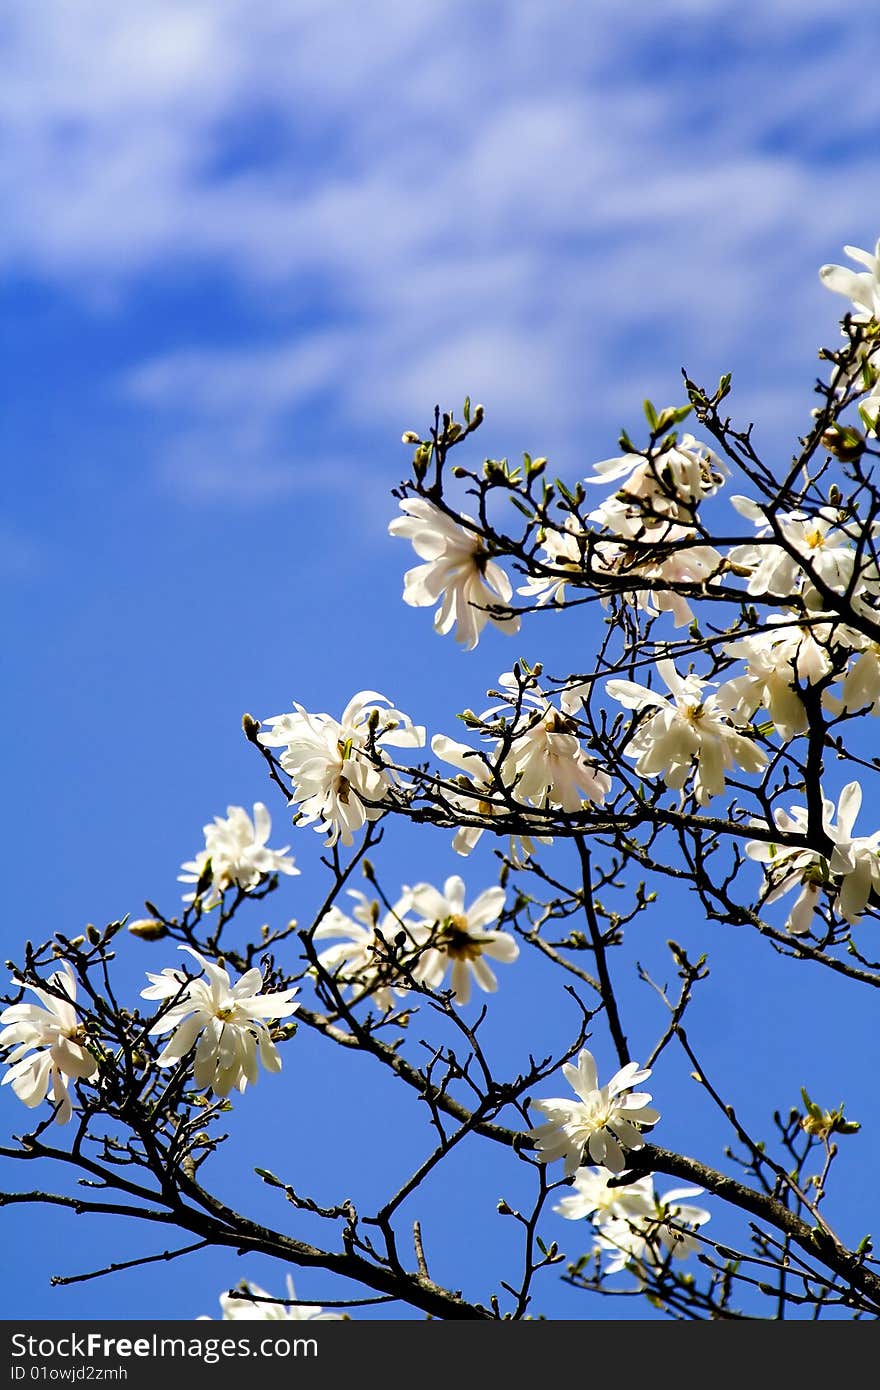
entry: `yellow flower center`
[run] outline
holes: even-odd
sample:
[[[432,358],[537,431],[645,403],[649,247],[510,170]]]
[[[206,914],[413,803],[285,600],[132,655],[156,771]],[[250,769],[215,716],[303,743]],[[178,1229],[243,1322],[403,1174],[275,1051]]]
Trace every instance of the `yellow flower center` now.
[[[472,938],[469,932],[467,917],[462,914],[454,914],[447,918],[442,924],[436,943],[436,947],[455,960],[474,960],[482,956],[482,946]]]
[[[810,549],[815,549],[822,548],[825,543],[825,539],[824,535],[818,527],[816,527],[805,534],[804,540]]]

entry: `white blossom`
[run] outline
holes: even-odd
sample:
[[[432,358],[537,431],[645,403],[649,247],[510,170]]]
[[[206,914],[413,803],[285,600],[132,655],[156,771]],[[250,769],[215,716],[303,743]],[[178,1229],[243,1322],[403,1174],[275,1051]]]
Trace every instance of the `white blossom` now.
[[[534,1102],[534,1107],[546,1117],[546,1122],[530,1131],[542,1163],[564,1158],[565,1176],[573,1176],[588,1153],[591,1160],[616,1174],[626,1167],[625,1150],[639,1150],[644,1144],[640,1127],[657,1123],[661,1115],[648,1104],[652,1098],[648,1093],[631,1091],[631,1087],[647,1079],[652,1073],[632,1061],[622,1067],[604,1087],[599,1087],[595,1059],[585,1048],[579,1054],[577,1066],[567,1064],[561,1069],[579,1099],[551,1098]]]
[[[382,800],[399,779],[386,764],[385,747],[413,748],[425,745],[425,727],[415,726],[407,715],[389,706],[385,696],[373,691],[361,691],[348,703],[339,721],[325,713],[310,713],[296,703],[293,712],[269,718],[257,738],[263,746],[283,748],[279,761],[294,783],[295,792],[290,804],[298,807],[297,823],[316,824],[317,831],[328,834],[326,844],[352,845],[354,833],[383,814]],[[366,750],[369,743],[375,750],[372,755]]]
[[[318,959],[323,969],[358,997],[365,997],[383,1013],[391,1009],[394,993],[403,994],[406,987],[399,984],[400,968],[389,961],[389,954],[396,949],[399,959],[400,949],[395,942],[402,932],[407,937],[406,948],[411,952],[417,943],[409,933],[407,915],[412,901],[408,892],[382,916],[379,911],[379,904],[358,890],[348,890],[348,896],[354,899],[355,904],[350,917],[334,905],[327,912],[313,934],[314,940],[345,938],[320,953]]]
[[[574,1192],[560,1200],[553,1210],[567,1220],[591,1219],[597,1227],[616,1217],[644,1214],[653,1211],[654,1199],[653,1183],[649,1175],[622,1186],[610,1185],[613,1175],[607,1168],[581,1166],[577,1170],[572,1181]]]
[[[623,601],[652,615],[670,612],[676,627],[693,621],[694,613],[686,597],[673,586],[687,585],[702,586],[719,576],[723,562],[720,553],[709,545],[695,543],[695,532],[690,528],[670,524],[664,528],[662,539],[654,538],[649,543],[632,539],[617,541],[600,540],[595,546],[591,557],[594,573],[623,581],[631,581],[634,588],[621,591]],[[608,597],[602,597],[603,606],[608,606]]]
[[[660,775],[670,789],[682,790],[693,769],[695,794],[701,806],[725,789],[725,772],[737,766],[748,772],[758,772],[768,760],[762,749],[732,726],[720,696],[705,694],[708,683],[694,675],[681,676],[670,659],[657,661],[657,669],[674,698],[670,700],[645,686],[625,680],[614,679],[607,683],[608,694],[629,709],[651,711],[626,746],[627,755],[636,758],[635,771],[642,777]]]
[[[403,599],[410,607],[430,606],[442,599],[435,615],[434,627],[438,633],[447,634],[455,627],[455,638],[469,650],[475,648],[487,620],[505,632],[514,633],[519,629],[519,617],[515,615],[498,615],[488,612],[490,608],[509,604],[513,591],[509,577],[490,556],[477,529],[477,523],[465,515],[461,518],[468,526],[460,524],[434,503],[424,498],[405,498],[399,504],[405,516],[396,518],[389,525],[389,534],[410,540],[417,554],[424,562],[405,573]]]
[[[481,753],[445,735],[440,734],[432,736],[431,747],[435,756],[459,769],[463,775],[458,780],[460,794],[444,788],[442,797],[452,808],[469,817],[478,816],[486,820],[498,815],[508,815],[510,810],[498,788],[492,766],[492,755],[487,761]],[[533,854],[535,842],[546,845],[553,843],[550,837],[520,833],[510,836],[510,854],[512,862],[519,867]],[[483,834],[486,827],[482,825],[463,825],[458,828],[451,843],[455,852],[465,857],[471,853]]]
[[[485,890],[474,900],[469,908],[465,907],[465,884],[459,875],[453,875],[445,881],[442,892],[424,881],[408,891],[413,910],[421,919],[415,927],[425,948],[414,969],[414,977],[430,988],[439,989],[451,965],[450,985],[455,1002],[462,1006],[470,1001],[472,978],[486,993],[497,990],[497,979],[487,961],[487,957],[507,965],[519,957],[519,946],[510,934],[501,930],[487,929],[489,923],[497,920],[504,907],[506,896],[504,889],[497,886]]]
[[[185,1057],[195,1045],[193,1073],[197,1087],[208,1087],[223,1098],[234,1088],[244,1091],[248,1083],[257,1083],[259,1060],[267,1071],[280,1072],[282,1061],[271,1037],[267,1021],[289,1018],[300,1006],[292,1001],[296,988],[262,995],[263,973],[256,967],[247,970],[233,986],[228,972],[189,946],[179,946],[201,965],[205,978],[189,978],[181,969],[166,968],[159,974],[146,973],[151,984],[141,992],[143,998],[172,1001],[150,1029],[151,1036],[173,1033],[157,1060],[157,1066],[170,1067]]]
[[[77,989],[75,976],[69,964],[65,961],[61,968],[48,977],[46,988],[17,981],[38,997],[39,1004],[21,1002],[7,1007],[0,1015],[0,1024],[5,1025],[0,1033],[0,1049],[11,1049],[5,1059],[8,1069],[1,1084],[10,1084],[17,1097],[29,1108],[34,1108],[50,1095],[57,1109],[54,1118],[59,1124],[67,1123],[73,1113],[68,1081],[92,1078],[97,1070],[97,1061],[86,1045],[87,1033],[75,1007]]]
[[[648,1211],[617,1216],[601,1225],[596,1245],[597,1250],[610,1256],[606,1268],[606,1274],[615,1274],[628,1267],[639,1276],[644,1276],[650,1269],[661,1266],[669,1259],[684,1259],[701,1248],[696,1232],[710,1220],[710,1213],[683,1200],[701,1194],[704,1189],[693,1187],[672,1190],[661,1196],[651,1195],[651,1205]]]
[[[848,258],[866,269],[859,271],[835,264],[824,264],[819,271],[820,278],[828,289],[843,296],[851,301],[854,321],[864,323],[880,319],[880,240],[873,254],[859,248],[847,245],[843,249]]]
[[[271,1296],[257,1284],[242,1280],[239,1293],[233,1291],[222,1293],[219,1298],[222,1312],[221,1320],[279,1320],[283,1321],[330,1320],[341,1320],[341,1315],[324,1311],[320,1306],[297,1304],[295,1290],[291,1276],[287,1274],[286,1281],[288,1302],[269,1301]],[[207,1314],[196,1320],[212,1320]],[[261,1300],[254,1302],[250,1294]]]
[[[522,691],[512,673],[503,673],[499,680],[500,688],[509,695],[507,704],[520,710],[510,736],[510,750],[502,765],[500,775],[504,785],[513,788],[517,799],[541,807],[555,807],[569,813],[580,811],[585,802],[601,806],[612,786],[610,777],[583,750],[578,735],[578,727],[573,718],[555,708],[537,684]],[[484,720],[494,716],[499,710],[493,709],[483,715]]]
[[[255,802],[253,809],[253,820],[242,806],[228,806],[226,819],[217,815],[211,824],[204,826],[205,848],[193,860],[182,864],[183,872],[178,876],[179,882],[199,884],[210,862],[210,888],[201,899],[204,909],[210,909],[219,904],[224,891],[233,885],[246,893],[256,888],[263,878],[273,873],[296,875],[300,872],[288,852],[289,846],[274,851],[266,845],[272,828],[268,808],[261,802]],[[184,896],[184,901],[193,901],[197,895],[195,891]]]
[[[749,572],[747,592],[754,595],[768,594],[787,599],[800,589],[809,608],[826,607],[826,602],[812,584],[810,572],[835,591],[843,593],[850,583],[856,559],[852,539],[841,526],[838,511],[826,506],[811,514],[799,511],[776,514],[775,521],[787,546],[779,543],[764,509],[749,498],[734,495],[730,500],[737,511],[756,525],[756,541],[732,548],[728,557],[730,563]],[[859,577],[859,590],[876,589],[876,566],[867,561]]]
[[[641,536],[669,523],[692,524],[697,504],[722,486],[727,470],[711,449],[687,432],[679,443],[649,457],[634,452],[598,463],[594,474],[584,479],[587,484],[617,482],[621,487],[605,502],[588,514],[588,519],[608,528],[616,534],[631,537]]]
[[[862,802],[862,788],[856,780],[842,788],[837,807],[823,796],[822,829],[833,846],[828,858],[815,849],[793,847],[766,841],[752,841],[745,846],[748,857],[763,864],[768,891],[764,900],[768,906],[798,886],[801,890],[785,924],[788,931],[796,936],[808,933],[823,885],[837,890],[833,909],[852,924],[863,914],[872,892],[880,892],[880,830],[868,836],[853,836],[854,823]],[[787,813],[778,807],[774,812],[776,827],[781,831],[806,837],[810,825],[807,807],[795,806]]]
[[[539,608],[550,603],[560,604],[564,602],[566,587],[571,578],[584,573],[584,550],[587,534],[574,517],[568,516],[563,528],[547,527],[541,532],[541,547],[543,554],[539,556],[540,563],[553,571],[560,572],[548,575],[539,573],[530,577],[527,583],[517,588],[517,593],[535,602]]]
[[[769,629],[726,644],[723,650],[729,655],[746,662],[746,673],[728,681],[719,692],[719,702],[741,721],[749,721],[760,707],[767,710],[780,738],[785,742],[808,729],[808,720],[805,707],[796,687],[814,684],[824,679],[840,663],[839,648],[845,637],[842,625],[812,621],[799,624],[782,615],[773,615],[768,619]]]

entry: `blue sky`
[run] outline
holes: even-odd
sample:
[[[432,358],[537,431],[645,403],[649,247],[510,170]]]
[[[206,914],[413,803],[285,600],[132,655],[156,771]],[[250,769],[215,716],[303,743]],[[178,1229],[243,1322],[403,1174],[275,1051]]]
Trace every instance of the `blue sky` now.
[[[787,456],[809,408],[816,347],[834,337],[838,305],[818,286],[817,265],[876,239],[879,90],[865,75],[872,25],[856,3],[663,0],[643,5],[282,0],[8,1],[0,24],[4,409],[1,438],[8,482],[0,515],[0,575],[8,601],[3,737],[10,806],[5,954],[15,956],[22,940],[138,912],[145,894],[172,905],[178,864],[199,849],[202,824],[227,806],[267,795],[258,763],[238,733],[243,710],[265,718],[297,701],[337,713],[356,689],[378,688],[432,729],[449,730],[519,652],[534,657],[590,646],[589,631],[546,622],[516,649],[495,633],[468,657],[431,634],[429,616],[399,603],[406,547],[387,538],[391,489],[407,467],[400,431],[424,426],[435,402],[484,401],[483,451],[550,454],[555,471],[575,480],[615,450],[620,425],[637,425],[640,399],[679,400],[679,367],[709,381],[733,369],[736,407],[769,455]],[[221,1256],[56,1292],[46,1279],[143,1244],[34,1211],[2,1215],[11,1239],[28,1247],[4,1306],[5,1316],[196,1316],[245,1271]],[[760,1083],[762,1046],[777,1049],[783,1080],[763,1108],[795,1099],[811,1038],[773,959],[743,940],[712,941],[728,983],[711,987],[724,1032],[717,1056],[738,1084]],[[385,1090],[369,1099],[315,1042],[284,1073],[294,1099],[283,1139],[318,1174],[338,1145],[334,1125],[372,1135]],[[845,1051],[811,1058],[811,1075],[837,1089],[842,1057],[869,1044],[838,983],[801,976],[822,1019],[847,1037]],[[390,845],[390,869],[433,880],[460,867],[442,837]],[[487,1166],[456,1184],[456,1207],[491,1252],[504,1249],[483,1209],[493,1178]],[[302,916],[319,892],[316,837],[301,831],[293,844],[305,870],[290,910]],[[531,1000],[523,980],[511,986],[498,1027],[517,1033]],[[160,961],[132,942],[119,965],[133,983]],[[548,1285],[543,1305],[554,1317],[584,1316],[583,1303]],[[383,1170],[373,1136],[358,1165],[367,1192]],[[254,1117],[273,1113],[268,1083],[241,1104]],[[477,891],[492,866],[476,855],[464,874]],[[400,1161],[420,1149],[400,1116]],[[281,1288],[281,1273],[261,1265],[252,1276]],[[277,843],[286,842],[284,805],[274,804]],[[444,1201],[433,1195],[442,1260]],[[250,1124],[240,1152],[260,1161]],[[722,1142],[706,1118],[706,1156]],[[5,1091],[0,1113],[20,1121]],[[667,1107],[691,1121],[683,1097]]]

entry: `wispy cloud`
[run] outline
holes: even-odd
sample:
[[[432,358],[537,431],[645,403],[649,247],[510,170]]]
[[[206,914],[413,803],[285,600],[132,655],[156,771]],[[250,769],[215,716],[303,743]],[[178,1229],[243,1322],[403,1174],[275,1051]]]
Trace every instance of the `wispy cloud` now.
[[[266,498],[292,486],[291,458],[310,436],[303,417],[320,401],[332,457],[358,422],[386,432],[420,423],[433,402],[479,393],[510,432],[529,428],[528,446],[572,453],[572,439],[621,421],[630,397],[670,379],[682,359],[707,370],[738,364],[786,396],[809,355],[803,345],[834,320],[815,286],[815,267],[844,240],[870,239],[880,92],[852,76],[863,69],[863,7],[846,1],[829,17],[825,1],[658,0],[652,7],[422,0],[419,5],[335,0],[205,0],[27,4],[14,0],[6,16],[8,70],[0,89],[11,214],[0,228],[0,259],[80,294],[128,296],[169,267],[222,267],[265,317],[266,330],[219,348],[191,340],[126,374],[124,389],[146,409],[165,412],[169,439],[162,476],[185,490]],[[278,332],[287,315],[299,327]]]

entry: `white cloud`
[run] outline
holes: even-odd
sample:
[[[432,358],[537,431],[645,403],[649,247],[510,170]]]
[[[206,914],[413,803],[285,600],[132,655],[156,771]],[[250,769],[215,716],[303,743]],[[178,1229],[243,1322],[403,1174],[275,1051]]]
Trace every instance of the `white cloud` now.
[[[11,211],[0,226],[0,260],[87,297],[112,292],[121,304],[169,267],[221,268],[266,316],[266,338],[220,346],[187,341],[126,375],[125,389],[146,408],[165,411],[170,437],[162,474],[190,491],[269,496],[289,486],[289,460],[303,444],[303,414],[320,400],[337,436],[365,418],[385,431],[420,422],[436,399],[455,400],[470,389],[511,429],[532,426],[528,446],[551,450],[614,408],[621,423],[630,386],[669,378],[668,363],[774,372],[777,396],[786,395],[817,331],[832,337],[834,308],[823,306],[813,272],[843,242],[870,239],[880,94],[863,74],[863,7],[843,0],[830,22],[825,0],[657,0],[651,7],[426,0],[405,7],[390,0],[261,0],[88,0],[11,0],[4,17],[8,70],[0,82],[0,126],[9,158],[0,191]]]

